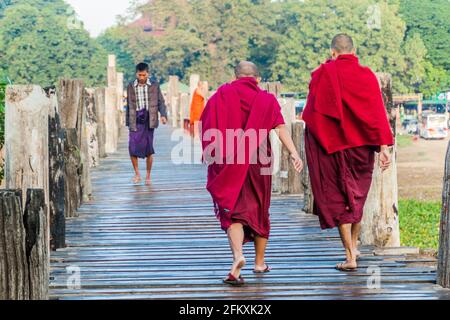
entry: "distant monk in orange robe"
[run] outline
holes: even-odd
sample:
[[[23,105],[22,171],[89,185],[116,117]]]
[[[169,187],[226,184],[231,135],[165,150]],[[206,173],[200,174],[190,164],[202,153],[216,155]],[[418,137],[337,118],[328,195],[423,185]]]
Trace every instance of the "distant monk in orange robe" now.
[[[270,233],[270,222],[269,211],[272,189],[272,156],[269,137],[269,132],[275,128],[281,141],[289,151],[294,168],[300,172],[303,165],[283,119],[280,106],[275,96],[258,88],[259,74],[257,67],[252,62],[240,62],[235,71],[236,80],[231,83],[221,86],[208,102],[201,119],[203,149],[205,162],[209,163],[207,189],[211,194],[215,207],[216,214],[221,223],[221,228],[227,233],[234,260],[229,275],[223,282],[232,285],[241,285],[245,283],[240,273],[246,262],[243,252],[243,243],[254,242],[255,254],[254,273],[266,273],[271,270],[265,261],[265,252]],[[209,156],[214,157],[212,162]]]
[[[197,125],[200,119],[205,107],[205,99],[206,93],[204,89],[203,82],[199,80],[198,86],[194,92],[192,101],[190,109],[190,131],[192,136],[197,137],[199,134],[198,125]]]
[[[314,198],[314,213],[319,216],[322,229],[326,229],[338,227],[342,241],[346,251],[346,261],[337,265],[336,268],[341,271],[357,271],[357,258],[361,255],[356,246],[360,233],[364,207],[372,181],[372,176],[375,163],[375,152],[380,152],[380,166],[384,172],[390,165],[391,157],[388,147],[394,144],[393,135],[389,123],[378,80],[373,72],[367,67],[360,65],[352,39],[348,35],[340,34],[333,39],[331,47],[332,59],[321,65],[312,75],[307,105],[303,114],[303,118],[306,124],[305,147]]]

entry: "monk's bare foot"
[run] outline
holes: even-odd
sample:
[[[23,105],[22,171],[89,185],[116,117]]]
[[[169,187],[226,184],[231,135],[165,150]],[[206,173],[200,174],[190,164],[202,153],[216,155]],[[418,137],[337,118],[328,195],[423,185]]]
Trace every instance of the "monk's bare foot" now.
[[[356,262],[357,261],[348,261],[348,260],[342,263],[337,264],[336,267],[337,270],[346,272],[357,271],[358,266]]]
[[[238,278],[240,277],[241,269],[245,266],[246,262],[246,261],[244,256],[241,256],[240,258],[234,261],[232,268],[230,273],[235,277]]]
[[[151,180],[152,179],[148,178],[146,179],[146,183],[144,183],[148,186],[152,185],[151,184]]]
[[[132,179],[134,180],[132,180],[134,184],[137,184],[141,182],[141,177],[138,175],[137,175]]]

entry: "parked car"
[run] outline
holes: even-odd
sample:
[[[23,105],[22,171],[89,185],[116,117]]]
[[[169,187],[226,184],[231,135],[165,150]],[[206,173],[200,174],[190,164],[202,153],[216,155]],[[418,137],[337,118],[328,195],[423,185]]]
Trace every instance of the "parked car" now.
[[[418,135],[419,133],[419,124],[417,119],[405,119],[402,124],[403,130],[408,133],[406,134],[411,134]]]

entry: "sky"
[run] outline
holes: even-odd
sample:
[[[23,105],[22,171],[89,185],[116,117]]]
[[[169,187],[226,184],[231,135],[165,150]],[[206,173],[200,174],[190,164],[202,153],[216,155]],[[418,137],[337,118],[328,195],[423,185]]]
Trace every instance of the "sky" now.
[[[98,36],[101,32],[115,23],[117,15],[125,14],[130,5],[131,0],[64,0],[68,3],[75,9],[77,15],[83,22],[85,27],[91,34],[94,37]]]

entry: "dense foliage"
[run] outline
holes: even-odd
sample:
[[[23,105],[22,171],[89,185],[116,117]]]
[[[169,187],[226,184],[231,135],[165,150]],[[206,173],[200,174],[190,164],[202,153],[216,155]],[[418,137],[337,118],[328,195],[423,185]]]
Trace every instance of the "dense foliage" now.
[[[306,91],[311,72],[329,56],[329,44],[334,34],[345,31],[354,37],[362,63],[372,67],[375,71],[392,73],[394,80],[395,91],[399,93],[417,92],[422,91],[428,96],[448,87],[448,51],[443,46],[437,47],[432,35],[439,37],[439,43],[449,45],[448,20],[442,20],[450,7],[450,2],[442,0],[434,2],[431,10],[441,10],[436,16],[422,11],[430,1],[385,0],[375,4],[372,0],[349,1],[345,0],[320,0],[314,1],[228,0],[224,1],[202,0],[155,0],[145,5],[136,5],[130,9],[136,15],[142,13],[151,15],[153,25],[165,28],[164,35],[153,36],[138,28],[130,28],[125,19],[117,26],[107,31],[99,40],[108,49],[127,59],[122,67],[129,70],[129,56],[133,57],[133,63],[142,60],[149,62],[156,77],[165,78],[172,73],[186,79],[191,72],[198,72],[214,86],[229,80],[232,76],[233,67],[240,59],[252,60],[260,66],[265,80],[281,80],[288,90]],[[423,33],[421,23],[422,19],[427,19]]]
[[[102,83],[105,78],[105,69],[107,61],[107,54],[104,48],[91,38],[80,22],[75,19],[72,8],[62,0],[10,0],[4,2],[0,10],[0,68],[5,73],[9,76],[14,83],[32,83],[47,86],[55,84],[62,77],[81,78],[85,80],[88,85],[96,85]]]

